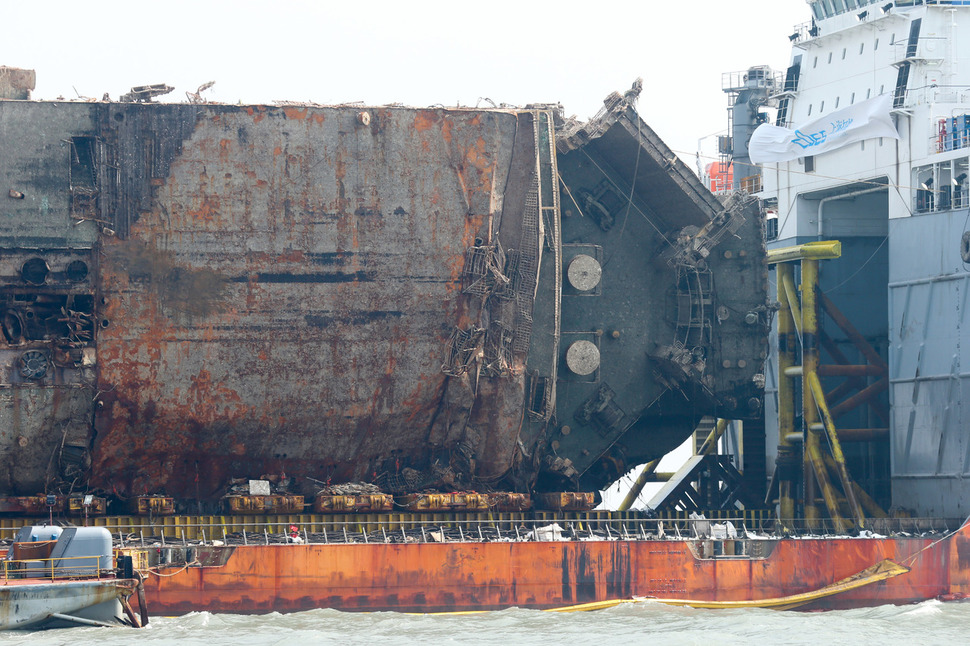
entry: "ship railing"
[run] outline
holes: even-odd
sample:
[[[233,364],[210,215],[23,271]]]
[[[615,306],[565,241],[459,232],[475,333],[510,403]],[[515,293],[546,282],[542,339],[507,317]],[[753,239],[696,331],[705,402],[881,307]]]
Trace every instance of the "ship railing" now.
[[[115,575],[115,570],[108,567],[102,567],[106,561],[111,561],[111,557],[103,555],[86,555],[82,556],[43,558],[28,558],[20,559],[6,558],[2,560],[3,566],[3,583],[13,580],[34,579],[54,580],[75,579],[99,579]]]
[[[965,208],[970,206],[970,195],[968,195],[968,188],[965,183],[954,187],[944,185],[939,191],[928,187],[918,187],[914,193],[912,207],[914,214],[924,214]]]
[[[769,511],[757,513],[718,513],[720,517],[690,518],[687,513],[677,512],[661,517],[649,517],[642,512],[591,512],[583,514],[561,514],[541,512],[492,514],[493,518],[477,517],[473,514],[396,514],[325,517],[318,515],[281,516],[271,519],[240,518],[194,519],[165,526],[132,524],[112,526],[117,547],[183,547],[232,545],[368,543],[406,543],[556,541],[694,539],[774,539],[786,537],[837,536],[835,526],[827,519],[796,519],[782,527]],[[955,527],[954,522],[938,518],[867,519],[861,533],[857,527],[854,533],[864,535],[919,535],[943,533]]]
[[[962,114],[958,122],[954,123],[957,119],[938,119],[936,125],[936,132],[929,137],[928,150],[929,154],[935,154],[970,148],[970,118]]]
[[[789,39],[793,44],[797,44],[818,36],[818,29],[813,20],[795,25],[794,30]]]

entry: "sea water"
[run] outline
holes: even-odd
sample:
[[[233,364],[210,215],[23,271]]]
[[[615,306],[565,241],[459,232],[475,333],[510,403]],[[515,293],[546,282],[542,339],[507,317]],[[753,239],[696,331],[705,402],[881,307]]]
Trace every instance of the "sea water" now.
[[[904,646],[970,644],[970,603],[929,601],[909,606],[888,606],[844,611],[812,612],[757,610],[705,610],[664,606],[656,603],[627,604],[600,611],[579,613],[554,613],[517,609],[470,615],[409,615],[394,613],[350,613],[328,610],[254,616],[201,613],[169,618],[153,618],[148,628],[74,628],[54,631],[0,632],[0,646],[16,644],[43,646],[96,644],[100,646],[213,646],[359,644],[387,646],[419,644],[493,644],[507,646],[521,644],[614,646],[622,644],[695,645],[800,645],[827,646],[833,644]]]

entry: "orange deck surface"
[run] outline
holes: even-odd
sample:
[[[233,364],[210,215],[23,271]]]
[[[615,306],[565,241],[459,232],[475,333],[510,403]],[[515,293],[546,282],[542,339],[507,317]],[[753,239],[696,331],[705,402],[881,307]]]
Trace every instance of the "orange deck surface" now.
[[[970,530],[966,527],[952,537],[938,543],[922,538],[779,539],[769,557],[762,559],[696,559],[686,540],[565,542],[278,545],[200,548],[233,551],[224,567],[162,568],[144,582],[151,614],[178,614],[196,611],[251,613],[304,610],[318,607],[365,611],[390,610],[420,612],[499,609],[513,606],[547,608],[603,600],[647,596],[704,600],[755,600],[815,590],[856,573],[887,557],[912,569],[909,573],[816,602],[812,608],[838,608],[913,602],[947,595],[960,596],[970,593]]]

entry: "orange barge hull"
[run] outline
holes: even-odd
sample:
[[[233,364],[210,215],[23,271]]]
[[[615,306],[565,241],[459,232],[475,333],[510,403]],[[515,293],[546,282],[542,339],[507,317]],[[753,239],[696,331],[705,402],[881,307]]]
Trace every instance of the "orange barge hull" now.
[[[597,601],[646,597],[734,601],[767,599],[816,590],[852,575],[886,558],[911,568],[906,574],[814,602],[809,608],[831,609],[916,602],[933,598],[960,598],[970,593],[970,532],[966,527],[947,540],[936,542],[921,538],[790,539],[763,541],[766,557],[700,557],[714,545],[711,541],[673,540],[633,541],[279,545],[195,548],[200,563],[219,561],[222,565],[159,568],[144,582],[152,614],[180,614],[196,611],[254,613],[330,608],[357,611],[439,612],[501,609],[509,607],[550,608]]]

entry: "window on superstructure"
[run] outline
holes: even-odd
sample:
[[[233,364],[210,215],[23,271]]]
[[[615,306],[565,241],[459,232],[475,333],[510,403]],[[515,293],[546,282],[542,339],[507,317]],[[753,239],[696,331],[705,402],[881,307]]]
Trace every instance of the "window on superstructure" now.
[[[860,43],[859,53],[861,56],[864,52],[864,43]]]
[[[880,95],[884,93],[884,85],[881,85],[880,88],[879,93]]]
[[[850,105],[854,104],[855,96],[855,92],[852,92],[851,94],[850,101]]]
[[[869,88],[870,89],[867,89],[866,97],[867,101],[870,97],[871,99],[871,88]]]
[[[891,34],[890,43],[889,42],[890,46],[891,46],[895,44],[895,33]]]
[[[824,112],[824,108],[825,104],[824,100],[820,102],[820,106],[819,111],[820,114]]]
[[[817,67],[818,59],[817,55],[816,57],[815,55],[813,62],[813,69]]]
[[[812,112],[813,106],[812,104],[809,104],[807,114],[809,116],[811,116]]]
[[[842,55],[842,60],[845,60],[847,53],[847,48],[843,48]]]
[[[835,8],[837,12],[842,13],[846,11],[847,9],[846,5],[845,0],[834,0]]]
[[[865,149],[865,140],[863,140],[860,142],[861,146],[861,150],[864,151]]]
[[[840,97],[837,97],[835,103],[834,108],[837,109],[839,108],[840,102]]]
[[[874,42],[874,51],[878,50],[879,43],[879,39],[877,37]]]
[[[830,52],[829,51],[827,63],[831,65],[833,54],[834,53]]]
[[[821,20],[824,16],[821,6],[821,2],[813,2],[811,6],[813,14],[816,20]]]
[[[815,161],[814,156],[806,156],[804,159],[804,168],[806,173],[811,173],[815,171]]]

